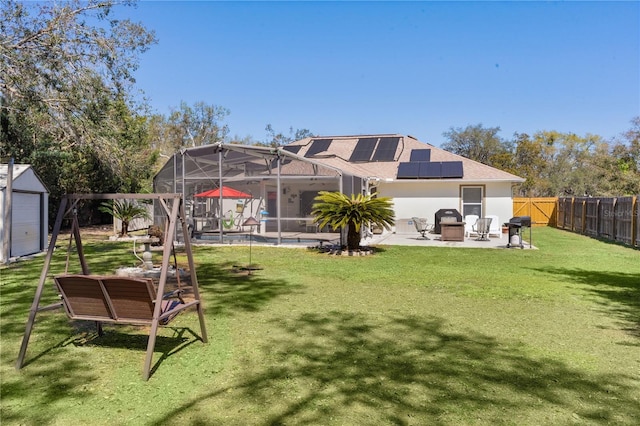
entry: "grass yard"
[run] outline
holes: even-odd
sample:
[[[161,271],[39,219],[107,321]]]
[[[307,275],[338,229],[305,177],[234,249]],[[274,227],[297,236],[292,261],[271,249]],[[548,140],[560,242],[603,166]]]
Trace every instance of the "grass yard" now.
[[[97,339],[90,324],[70,323],[61,311],[39,313],[23,370],[15,371],[14,365],[44,258],[22,262],[0,270],[1,425],[462,425],[596,425],[600,424],[635,425],[640,424],[640,251],[549,228],[535,229],[537,250],[498,250],[381,246],[377,255],[364,257],[333,257],[302,249],[252,246],[252,260],[263,268],[250,276],[235,274],[232,266],[248,262],[248,246],[194,247],[210,342],[204,345],[191,334],[199,329],[194,311],[183,314],[160,332],[154,357],[155,371],[147,383],[140,378],[147,341],[144,328],[105,326],[106,335]],[[84,244],[93,273],[112,273],[116,267],[133,265],[130,244],[99,241]],[[62,249],[55,253],[52,274],[64,270],[65,253]],[[56,300],[52,285],[47,285],[44,303]]]

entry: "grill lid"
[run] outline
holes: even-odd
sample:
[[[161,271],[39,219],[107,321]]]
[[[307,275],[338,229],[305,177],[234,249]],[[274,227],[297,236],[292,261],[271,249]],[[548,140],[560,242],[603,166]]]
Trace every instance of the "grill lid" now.
[[[530,227],[531,225],[531,217],[529,216],[516,216],[518,217],[513,217],[509,220],[509,224],[522,226],[523,227]]]

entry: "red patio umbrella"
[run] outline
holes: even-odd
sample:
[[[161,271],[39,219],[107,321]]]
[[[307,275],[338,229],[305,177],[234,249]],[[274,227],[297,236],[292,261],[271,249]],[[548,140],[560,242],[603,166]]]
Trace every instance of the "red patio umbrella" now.
[[[222,198],[243,199],[248,199],[253,198],[252,195],[230,187],[224,187],[223,185],[222,190]],[[194,196],[199,197],[220,198],[220,188],[216,188],[199,193]]]

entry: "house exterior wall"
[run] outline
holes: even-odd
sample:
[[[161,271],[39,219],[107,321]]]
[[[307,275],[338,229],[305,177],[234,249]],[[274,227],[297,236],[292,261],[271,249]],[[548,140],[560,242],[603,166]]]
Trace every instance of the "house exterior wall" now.
[[[394,231],[398,233],[411,233],[415,231],[411,218],[415,216],[427,219],[428,223],[433,224],[435,219],[435,214],[438,210],[454,208],[462,214],[461,187],[466,186],[474,187],[479,186],[483,188],[483,215],[497,215],[501,224],[505,222],[512,217],[513,208],[511,182],[477,182],[445,181],[438,180],[430,181],[422,181],[381,182],[378,186],[378,195],[392,198],[394,206],[396,225]]]

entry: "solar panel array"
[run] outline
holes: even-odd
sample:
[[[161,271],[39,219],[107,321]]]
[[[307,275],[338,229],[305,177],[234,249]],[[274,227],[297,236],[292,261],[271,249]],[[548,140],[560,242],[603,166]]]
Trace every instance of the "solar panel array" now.
[[[432,179],[459,178],[463,178],[463,165],[462,161],[454,161],[434,162],[430,161],[430,149],[415,149],[410,153],[410,162],[401,162],[398,166],[397,179]]]
[[[349,160],[351,162],[366,162],[370,161],[372,155],[378,140],[378,138],[360,138],[357,143],[355,148]]]
[[[307,151],[304,156],[307,158],[312,157],[319,153],[327,151],[331,144],[332,139],[316,139],[311,141],[313,142],[310,147]]]
[[[426,162],[430,161],[430,156],[431,150],[429,149],[413,149],[410,154],[410,160],[411,162],[420,161],[426,161]]]
[[[376,149],[371,160],[375,162],[380,161],[394,161],[395,155],[399,142],[400,137],[382,137],[379,141]]]
[[[349,160],[351,162],[369,162],[392,161],[395,159],[395,155],[400,139],[399,137],[383,137],[379,138],[373,137],[367,138],[359,138],[355,148]]]

